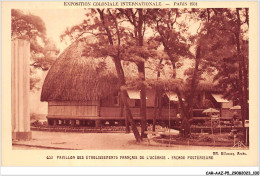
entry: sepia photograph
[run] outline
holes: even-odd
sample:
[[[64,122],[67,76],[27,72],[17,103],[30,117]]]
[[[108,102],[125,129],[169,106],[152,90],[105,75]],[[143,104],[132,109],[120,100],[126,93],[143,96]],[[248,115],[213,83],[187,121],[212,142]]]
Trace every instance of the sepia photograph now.
[[[12,111],[13,149],[35,149],[40,148],[65,149],[162,149],[169,147],[169,149],[210,149],[217,146],[223,148],[249,148],[248,79],[248,31],[249,25],[248,8],[226,9],[203,8],[195,9],[122,9],[112,9],[48,10],[28,10],[12,9],[11,13],[12,17]],[[65,17],[69,20],[56,20]],[[19,96],[23,97],[20,105]],[[33,139],[22,141],[18,139]]]
[[[53,162],[65,162],[82,159],[85,163],[90,160],[106,160],[108,165],[109,160],[134,162],[134,160],[149,160],[144,166],[156,160],[155,167],[160,161],[169,162],[165,166],[184,161],[190,166],[195,160],[212,163],[217,160],[227,160],[232,157],[242,160],[253,156],[252,150],[257,150],[258,136],[257,129],[258,115],[251,113],[250,109],[257,108],[257,99],[251,98],[258,88],[250,79],[251,62],[257,65],[257,49],[255,51],[256,57],[250,57],[249,43],[252,39],[249,34],[250,28],[256,29],[251,22],[252,16],[251,8],[247,6],[218,7],[196,7],[197,2],[185,4],[172,2],[161,7],[161,2],[151,2],[143,4],[139,2],[89,2],[57,2],[60,6],[50,8],[29,6],[9,6],[9,12],[10,58],[6,58],[10,64],[9,80],[10,100],[10,117],[6,117],[4,129],[8,135],[5,141],[10,141],[9,152],[24,152],[22,156],[29,152],[44,151],[39,159],[45,159],[49,166]],[[258,165],[254,157],[248,164]],[[79,156],[72,152],[87,152]]]

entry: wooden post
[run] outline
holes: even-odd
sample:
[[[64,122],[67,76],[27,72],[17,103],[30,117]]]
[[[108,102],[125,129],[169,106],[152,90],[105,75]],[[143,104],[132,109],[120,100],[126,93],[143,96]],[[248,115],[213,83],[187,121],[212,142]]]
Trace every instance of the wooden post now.
[[[97,119],[96,121],[95,119],[95,127],[99,128],[100,126],[101,128],[101,120]]]
[[[125,125],[126,129],[125,133],[130,133],[130,126],[127,115],[126,108],[124,105],[124,111],[125,121]]]
[[[76,124],[76,120],[71,120],[71,126],[73,126],[73,128]]]
[[[58,125],[58,120],[54,119],[53,121],[53,125],[56,126]]]
[[[68,125],[69,126],[71,121],[70,120],[66,120],[66,125]]]
[[[83,126],[84,120],[79,120],[79,126]]]
[[[51,123],[51,119],[48,119],[48,124],[50,127]]]
[[[171,109],[170,102],[170,96],[169,98],[169,133],[170,131],[170,124],[171,126],[170,119],[170,114],[171,116],[170,109]]]
[[[152,131],[155,131],[156,121],[157,114],[158,102],[158,91],[156,87],[155,91],[154,106],[154,111],[153,122]]]
[[[11,101],[12,105],[12,139],[17,140],[28,140],[32,138],[32,134],[30,130],[30,115],[29,100],[30,82],[29,78],[30,72],[29,64],[30,54],[30,43],[25,40],[17,39],[12,42],[12,47],[11,60],[12,58],[11,65],[12,63],[11,70],[11,89],[12,97]]]

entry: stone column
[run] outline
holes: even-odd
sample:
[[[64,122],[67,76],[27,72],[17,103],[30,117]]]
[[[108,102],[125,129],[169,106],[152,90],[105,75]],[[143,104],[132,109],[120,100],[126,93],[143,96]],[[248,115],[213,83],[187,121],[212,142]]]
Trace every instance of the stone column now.
[[[32,134],[30,130],[30,113],[29,102],[30,80],[29,78],[30,74],[29,62],[30,56],[30,43],[25,40],[19,39],[12,41],[12,52],[11,56],[12,62],[11,61],[12,66],[11,75],[12,102],[12,139],[19,140],[28,140],[32,138]]]

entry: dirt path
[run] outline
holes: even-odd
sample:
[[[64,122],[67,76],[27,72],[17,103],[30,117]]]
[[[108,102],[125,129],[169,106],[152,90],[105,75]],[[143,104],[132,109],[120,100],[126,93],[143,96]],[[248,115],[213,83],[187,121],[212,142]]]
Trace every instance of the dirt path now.
[[[148,142],[143,142],[142,144],[138,144],[135,142],[133,134],[115,133],[73,133],[53,132],[33,131],[33,139],[29,141],[13,141],[13,149],[29,150],[42,149],[42,150],[49,149],[61,149],[84,150],[217,150],[215,149],[222,150],[231,150],[235,148],[227,147],[219,147],[199,146],[177,145],[166,146],[165,144],[163,145],[153,142],[149,146]]]

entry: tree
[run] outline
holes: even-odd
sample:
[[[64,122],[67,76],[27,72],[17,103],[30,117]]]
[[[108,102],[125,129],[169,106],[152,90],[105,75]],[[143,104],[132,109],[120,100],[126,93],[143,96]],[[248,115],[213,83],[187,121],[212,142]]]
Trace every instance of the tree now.
[[[128,103],[127,97],[128,97],[126,89],[127,88],[126,81],[123,68],[121,63],[125,50],[128,46],[121,44],[126,43],[128,36],[125,32],[125,28],[119,25],[119,19],[117,11],[114,9],[92,9],[86,13],[86,18],[81,24],[73,26],[69,29],[67,29],[61,37],[63,39],[67,36],[69,36],[71,40],[86,40],[91,36],[94,42],[87,42],[85,55],[89,57],[97,57],[95,58],[104,57],[109,57],[113,58],[118,78],[119,78],[120,90],[121,99],[124,105],[126,113],[127,118],[131,125],[136,141],[139,142],[142,140],[135,123]],[[94,19],[94,22],[91,21]]]
[[[218,82],[218,86],[224,90],[224,96],[229,99],[233,100],[233,101],[241,106],[242,123],[244,128],[244,120],[249,118],[248,115],[249,115],[248,111],[249,107],[248,102],[249,98],[248,81],[248,31],[249,27],[248,14],[248,9],[246,8],[244,9],[239,8],[235,9],[208,9],[210,15],[210,19],[204,28],[208,31],[208,35],[205,35],[203,40],[206,42],[210,40],[210,43],[204,46],[205,51],[203,55],[210,65],[214,67],[218,71],[214,80]],[[244,131],[245,134],[245,128]]]
[[[141,90],[141,108],[140,110],[142,118],[141,129],[141,138],[145,137],[144,131],[146,131],[146,88],[147,84],[145,68],[148,59],[153,58],[158,62],[158,67],[161,67],[163,61],[171,65],[173,71],[171,79],[167,82],[175,84],[174,86],[168,85],[169,89],[176,91],[183,119],[182,126],[185,130],[185,136],[189,136],[190,130],[190,126],[189,121],[192,117],[192,113],[197,92],[203,73],[210,73],[215,74],[215,80],[225,91],[225,96],[233,96],[233,100],[236,93],[241,104],[244,118],[246,110],[248,97],[248,42],[246,38],[247,29],[243,25],[249,25],[247,9],[171,9],[92,9],[87,11],[86,18],[83,22],[68,29],[61,37],[69,36],[73,40],[86,40],[86,56],[97,57],[113,58],[117,74],[120,81],[121,90],[120,91],[122,100],[127,112],[127,118],[131,124],[137,141],[141,140],[140,135],[135,125],[127,100],[127,95],[126,88],[128,85],[124,73],[122,62],[126,60],[135,63],[137,66],[139,77],[135,83]],[[185,73],[188,78],[181,80],[177,78],[177,70],[180,66],[179,61],[180,58],[191,59],[194,61],[194,67],[188,69]],[[195,34],[192,35],[188,33],[189,23],[183,20],[185,16],[200,24]],[[157,107],[160,107],[161,93],[161,88],[157,87],[155,105],[158,101]],[[160,86],[160,68],[156,72],[158,80],[153,83]],[[163,48],[163,52],[167,57],[160,56],[159,48]],[[154,108],[154,126],[158,109]],[[237,64],[232,64],[233,60],[236,60]],[[149,31],[149,36],[145,33]],[[92,36],[92,40],[87,40]]]
[[[176,79],[176,71],[177,67],[176,66],[178,62],[181,57],[194,58],[189,50],[191,41],[194,41],[193,36],[189,36],[186,32],[187,31],[187,27],[185,23],[178,22],[178,20],[184,12],[177,9],[155,9],[152,14],[153,22],[154,20],[153,29],[159,34],[154,38],[161,43],[166,54],[167,54],[172,66],[173,72],[172,79]],[[183,118],[182,126],[185,130],[185,136],[188,136],[190,132],[190,128],[189,119],[191,118],[192,114],[193,101],[195,94],[196,87],[198,83],[198,72],[200,60],[200,48],[198,45],[195,60],[195,67],[192,71],[191,79],[190,83],[190,88],[186,93],[187,96],[185,98],[186,102],[184,103],[182,99],[183,95],[182,91],[179,86],[174,87],[174,91],[177,93],[182,116]]]
[[[20,10],[12,9],[11,14],[11,32],[12,40],[17,39],[22,39],[30,41],[31,63],[32,68],[30,72],[31,76],[30,81],[30,90],[39,89],[36,84],[41,80],[36,76],[36,71],[33,69],[40,69],[44,71],[48,70],[56,58],[59,52],[55,45],[51,40],[46,37],[46,31],[45,24],[41,18],[37,16],[30,14],[25,14]]]
[[[144,9],[140,8],[138,9],[134,9],[130,8],[132,9],[118,9],[121,13],[127,20],[132,26],[133,29],[132,32],[130,30],[130,36],[135,40],[133,50],[136,52],[133,54],[138,56],[138,58],[134,60],[138,68],[139,76],[140,81],[141,79],[140,92],[140,106],[141,126],[141,136],[142,138],[146,137],[145,130],[146,132],[147,128],[146,123],[147,125],[146,116],[146,87],[144,83],[145,79],[145,61],[149,56],[145,50],[144,45],[144,34],[146,30],[146,24],[148,20],[150,13],[150,9]]]

